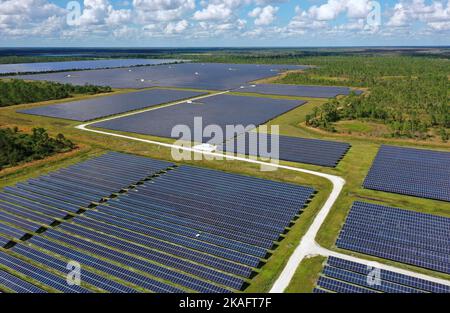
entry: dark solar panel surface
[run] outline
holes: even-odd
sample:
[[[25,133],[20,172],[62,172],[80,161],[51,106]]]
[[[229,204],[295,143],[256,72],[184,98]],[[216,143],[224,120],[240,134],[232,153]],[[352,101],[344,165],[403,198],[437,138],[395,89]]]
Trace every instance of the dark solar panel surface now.
[[[88,292],[84,287],[65,286],[61,280],[65,272],[66,260],[74,260],[87,267],[83,273],[83,280],[89,288],[95,287],[110,292],[133,292],[137,286],[156,292],[227,292],[240,290],[246,285],[245,279],[250,278],[255,268],[260,266],[262,260],[270,256],[269,250],[275,248],[274,244],[304,209],[315,191],[311,188],[189,166],[173,167],[172,163],[112,152],[4,189],[0,194],[0,246],[5,245],[11,237],[18,243],[8,248],[25,259],[35,261],[39,268],[19,259],[11,269],[38,281],[44,285],[65,292]],[[33,245],[24,245],[17,240],[27,233],[33,235],[25,239]],[[15,262],[8,253],[4,258],[4,264]],[[68,214],[76,215],[70,222],[65,220]],[[89,210],[77,211],[95,202]],[[10,285],[16,283],[14,277],[8,277]],[[45,232],[35,233],[42,227],[46,228]],[[62,275],[50,274],[50,269]],[[27,288],[19,284],[16,288]],[[124,280],[133,286],[128,287]],[[55,220],[63,223],[56,225]],[[103,198],[106,202],[98,203]]]
[[[26,75],[16,76],[16,78],[31,80],[42,80],[53,81],[78,85],[83,85],[87,84],[109,86],[116,88],[143,88],[155,86],[192,88],[214,90],[228,90],[237,88],[246,83],[256,80],[277,75],[281,71],[286,70],[303,69],[307,68],[306,66],[284,65],[229,64],[213,63],[202,64],[200,63],[183,63],[185,64],[162,65],[145,67],[108,69],[73,72],[65,72],[45,74]]]
[[[393,293],[450,293],[450,286],[437,283],[419,278],[368,266],[363,264],[350,261],[334,257],[329,257],[317,285],[320,291],[330,291],[343,293],[348,292],[361,292],[367,290],[374,292]]]
[[[295,137],[271,135],[262,134],[256,135],[250,132],[227,141],[224,146],[219,146],[219,150],[233,153],[249,155],[257,155],[261,157],[284,160],[287,161],[331,167],[336,167],[341,159],[342,159],[350,148],[349,144],[341,142],[328,141]]]
[[[336,243],[338,247],[396,261],[430,269],[450,274],[450,218],[441,217],[395,208],[361,202],[355,202],[347,218]]]
[[[86,121],[108,116],[146,108],[162,104],[195,97],[202,95],[202,93],[198,92],[163,89],[153,89],[142,91],[94,98],[85,100],[62,103],[56,105],[44,106],[18,111],[22,113],[52,117],[81,121]]]
[[[75,61],[53,62],[24,63],[14,64],[0,64],[0,74],[27,73],[44,72],[57,71],[72,70],[95,69],[101,69],[121,67],[129,67],[143,65],[153,65],[173,63],[179,61],[172,59],[111,59],[107,60],[97,60]]]
[[[349,95],[352,91],[350,88],[346,87],[313,86],[297,85],[271,84],[259,84],[255,85],[248,85],[242,86],[236,91],[256,93],[261,94],[277,95],[292,96],[305,97],[316,98],[333,98],[339,95]],[[357,94],[361,94],[361,91],[353,91]]]
[[[202,126],[211,125],[216,125],[220,126],[224,134],[224,139],[230,139],[237,135],[236,133],[226,134],[226,125],[242,125],[246,127],[250,125],[260,125],[305,103],[305,102],[293,100],[284,100],[254,97],[250,97],[227,95],[218,95],[189,103],[185,103],[178,105],[159,109],[121,118],[94,124],[92,126],[101,128],[156,136],[160,137],[179,138],[182,134],[176,133],[172,136],[172,132],[175,126],[180,125],[187,125],[192,133],[194,130],[194,117],[202,117]],[[210,140],[214,143],[219,143],[223,141],[218,138],[211,139],[205,135],[203,138],[194,138],[195,142],[206,142]]]
[[[419,197],[445,201],[450,201],[450,152],[433,151],[429,150],[407,148],[383,145],[380,149],[371,168],[371,169],[363,184],[364,188]]]

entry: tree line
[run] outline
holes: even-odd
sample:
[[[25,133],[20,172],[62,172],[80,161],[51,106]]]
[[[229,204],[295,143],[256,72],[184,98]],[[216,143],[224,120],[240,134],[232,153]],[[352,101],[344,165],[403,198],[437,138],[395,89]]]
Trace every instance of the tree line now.
[[[110,92],[112,91],[111,87],[94,86],[92,85],[77,86],[68,84],[64,84],[52,82],[46,82],[34,81],[32,82],[16,79],[10,80],[0,80],[0,107],[21,104],[68,98],[75,94],[94,94]]]
[[[16,128],[0,128],[0,170],[6,167],[14,166],[24,162],[27,162],[44,158],[58,153],[70,151],[76,147],[73,142],[66,138],[62,134],[58,134],[55,138],[50,137],[45,129],[41,128],[34,128],[31,134],[21,132]]]

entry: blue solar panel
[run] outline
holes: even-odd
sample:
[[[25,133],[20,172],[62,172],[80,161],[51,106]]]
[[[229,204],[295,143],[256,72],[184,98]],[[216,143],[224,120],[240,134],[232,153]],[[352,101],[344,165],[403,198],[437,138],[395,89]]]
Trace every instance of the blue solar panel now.
[[[45,72],[69,70],[98,69],[106,68],[127,67],[146,65],[153,65],[175,63],[179,61],[174,59],[106,59],[102,60],[92,60],[74,61],[52,62],[23,63],[13,64],[0,64],[0,74],[26,73]]]
[[[439,284],[434,282],[390,271],[382,270],[380,268],[380,278],[384,281],[394,282],[395,283],[428,292],[441,293],[450,293],[450,286],[446,285]],[[373,268],[368,268],[366,265],[334,257],[329,257],[327,261],[327,265],[337,268],[342,268],[353,272],[360,273],[366,275],[373,271]]]
[[[191,131],[194,129],[194,118],[201,117],[203,125],[216,125],[220,126],[223,132],[224,138],[214,138],[205,135],[203,138],[192,138],[192,141],[201,142],[211,142],[217,144],[222,143],[224,139],[230,139],[239,134],[233,132],[226,134],[226,125],[242,125],[246,127],[250,125],[260,125],[305,103],[304,101],[274,99],[255,97],[249,97],[230,95],[219,95],[188,103],[163,108],[94,124],[91,126],[100,128],[171,138],[180,138],[181,134],[172,134],[174,127],[178,125],[187,125]]]
[[[277,84],[258,84],[256,85],[248,85],[242,86],[237,90],[243,92],[248,92],[261,94],[293,96],[303,97],[320,98],[333,98],[339,95],[348,95],[353,91],[347,87],[318,86],[293,85]],[[356,90],[355,93],[360,94],[363,92]]]
[[[47,266],[47,267],[60,272],[65,275],[67,274],[67,261],[63,261],[54,257],[49,255],[27,246],[21,245],[15,245],[11,250],[18,254],[19,254],[40,264]],[[136,292],[136,290],[94,273],[86,269],[82,269],[82,281],[91,285],[109,292],[116,293],[122,292],[125,293],[132,293]]]
[[[35,280],[56,290],[67,293],[86,293],[90,291],[83,287],[75,285],[71,286],[67,284],[66,279],[56,275],[43,270],[35,266],[28,263],[17,258],[0,251],[0,264],[1,264],[16,272],[31,278]]]
[[[182,290],[161,282],[155,280],[111,263],[106,262],[99,259],[53,242],[41,237],[32,237],[30,242],[39,247],[60,255],[71,260],[77,261],[82,265],[91,267],[97,269],[117,278],[124,280],[151,291],[163,293],[172,292],[181,294]]]
[[[186,272],[229,287],[239,290],[243,284],[243,280],[240,278],[232,276],[216,270],[169,255],[134,243],[99,233],[79,226],[75,224],[64,224],[59,227],[67,232],[72,233],[85,238],[125,251],[168,266],[179,269]]]
[[[380,149],[371,168],[371,169],[363,184],[364,188],[408,195],[445,201],[450,201],[450,152],[446,152],[427,150],[407,148],[383,145]]]
[[[340,161],[345,155],[350,148],[349,144],[341,142],[328,141],[295,137],[269,135],[263,139],[257,139],[256,144],[253,143],[251,133],[248,133],[232,139],[218,149],[234,154],[255,155],[261,157],[277,159],[294,162],[303,163],[329,167],[336,167]],[[278,150],[278,155],[274,154],[276,146]],[[278,148],[274,143],[278,140]]]
[[[450,232],[450,218],[440,217],[435,217],[431,215],[378,205],[361,202],[355,202],[349,214],[336,243],[338,247],[410,264],[443,272],[450,273]]]
[[[190,98],[193,98],[204,94],[199,92],[163,89],[154,89],[144,91],[127,93],[102,97],[97,97],[92,99],[62,103],[48,106],[43,106],[17,111],[21,113],[66,119],[80,121],[87,121],[122,113],[137,110]]]
[[[14,292],[19,293],[44,293],[46,292],[42,289],[37,287],[21,279],[2,270],[0,270],[0,286],[3,286]]]
[[[100,231],[113,235],[117,237],[143,245],[147,247],[156,249],[160,251],[168,253],[209,266],[214,268],[245,277],[249,277],[252,272],[252,269],[246,266],[210,255],[202,253],[199,251],[193,250],[167,242],[166,242],[130,231],[113,225],[109,225],[101,222],[83,218],[77,218],[75,223]]]
[[[248,82],[277,75],[281,71],[285,70],[306,69],[306,66],[286,65],[228,64],[215,63],[187,63],[183,64],[165,65],[132,68],[131,70],[126,68],[54,73],[16,76],[16,78],[31,80],[37,80],[54,81],[62,83],[68,83],[76,85],[83,85],[87,84],[96,85],[110,86],[114,88],[145,88],[155,86],[174,87],[204,89],[215,90],[224,90],[235,89]]]
[[[221,292],[219,293],[229,292],[228,290],[223,288],[198,279],[170,269],[137,258],[123,253],[94,243],[90,241],[80,239],[76,237],[63,233],[52,230],[46,231],[46,236],[58,240],[107,259],[115,261],[130,267],[135,268],[141,271],[191,289],[197,291],[206,293],[209,292]]]
[[[320,288],[339,293],[376,293],[374,292],[376,291],[361,287],[345,282],[338,280],[332,279],[327,277],[321,276],[319,279],[317,284]]]

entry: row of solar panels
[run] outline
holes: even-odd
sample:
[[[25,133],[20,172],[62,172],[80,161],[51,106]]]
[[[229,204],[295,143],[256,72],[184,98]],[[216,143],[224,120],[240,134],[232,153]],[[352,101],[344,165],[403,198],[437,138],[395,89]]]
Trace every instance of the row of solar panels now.
[[[336,242],[337,247],[417,266],[450,274],[450,218],[436,216],[389,207],[361,202],[354,202],[350,212]]]
[[[81,292],[92,290],[115,292],[145,291],[162,292],[226,292],[242,289],[254,271],[272,248],[280,236],[306,205],[315,191],[309,188],[187,166],[177,167],[170,163],[115,153],[110,153],[99,157],[4,190],[0,195],[0,245],[7,247],[1,251],[0,269],[8,270],[11,263],[20,264],[5,276],[13,275],[14,279],[3,279],[0,284],[12,291],[25,291],[29,283],[23,282],[24,289],[14,282],[24,276],[31,278],[32,285],[42,291]],[[69,286],[62,281],[65,268],[71,259],[83,265],[83,285],[78,287]]]
[[[319,278],[314,293],[415,293],[450,293],[450,285],[445,285],[422,279],[381,269],[376,267],[370,266],[334,257],[329,257]]]
[[[277,159],[294,162],[310,164],[329,167],[336,167],[351,147],[349,143],[304,138],[275,135],[267,135],[248,132],[243,135],[237,137],[227,142],[218,149],[231,153],[247,155],[255,155],[259,157]]]
[[[380,149],[370,170],[370,171],[363,184],[364,188],[383,191],[432,199],[446,201],[450,201],[450,152],[436,151],[389,146],[383,145]]]

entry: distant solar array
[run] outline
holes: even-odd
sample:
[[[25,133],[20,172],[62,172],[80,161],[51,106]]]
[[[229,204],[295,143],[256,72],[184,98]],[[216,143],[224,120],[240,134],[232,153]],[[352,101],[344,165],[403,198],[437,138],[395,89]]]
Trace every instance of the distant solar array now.
[[[220,126],[224,133],[224,138],[220,140],[216,138],[213,143],[222,143],[224,139],[229,139],[239,134],[232,133],[225,137],[226,125],[242,125],[245,127],[249,125],[258,125],[263,124],[277,116],[285,113],[295,108],[304,104],[305,102],[297,100],[284,100],[254,97],[249,97],[230,95],[218,95],[189,103],[185,103],[175,106],[167,107],[142,113],[94,124],[91,126],[106,129],[150,135],[171,138],[173,128],[177,125],[187,125],[191,131],[194,130],[194,117],[202,117],[203,126],[210,125],[216,125]],[[210,141],[212,137],[205,136],[202,138],[195,138],[194,141],[201,142],[205,142]],[[181,135],[173,137],[178,139]]]
[[[407,148],[383,145],[378,153],[370,171],[363,184],[364,188],[389,192],[445,201],[450,201],[450,152],[433,151],[429,150]]]
[[[252,81],[276,75],[281,71],[286,70],[304,69],[308,68],[307,66],[285,65],[230,64],[212,63],[200,64],[202,63],[182,63],[184,64],[163,65],[147,67],[107,69],[98,70],[27,75],[14,76],[21,79],[52,81],[77,85],[83,85],[88,84],[104,86],[110,86],[114,88],[143,88],[155,86],[192,88],[214,90],[228,90],[238,88],[242,85]]]
[[[250,148],[252,142],[250,138],[252,133],[246,133],[246,134],[230,140],[218,149],[228,152],[249,155],[257,155],[261,157],[271,157],[276,150],[275,141],[278,141],[278,149],[279,159],[282,160],[331,167],[336,167],[341,159],[342,159],[350,148],[350,145],[346,143],[320,140],[286,136],[264,135],[264,140],[255,137],[256,145]]]
[[[181,60],[169,59],[102,59],[98,60],[75,61],[53,62],[22,63],[16,64],[0,64],[0,74],[27,73],[49,72],[54,71],[79,70],[94,69],[101,69],[138,66],[145,65],[154,65],[167,64],[181,62]]]
[[[339,95],[348,95],[353,91],[347,87],[314,86],[297,85],[275,84],[257,84],[255,85],[248,85],[242,86],[236,91],[273,95],[296,96],[300,97],[323,98],[333,98]],[[360,94],[363,92],[355,89],[354,94]]]
[[[430,281],[385,270],[369,267],[365,265],[334,257],[329,257],[318,281],[313,293],[408,293],[450,293],[450,286],[437,283]]]
[[[185,99],[199,96],[204,93],[197,92],[163,89],[154,89],[150,90],[115,95],[100,97],[84,100],[63,103],[54,105],[37,107],[19,111],[18,112],[22,113],[67,119],[81,121],[86,121],[108,116],[136,110]]]
[[[450,270],[450,218],[442,217],[395,208],[361,202],[355,202],[339,235],[336,246],[340,248],[358,252],[413,265],[449,274]]]
[[[109,153],[104,155],[5,189],[0,194],[0,248],[0,282],[0,291],[29,292],[44,292],[48,291],[77,292],[105,291],[110,292],[229,292],[244,289],[255,270],[270,254],[280,236],[305,207],[314,193],[314,189],[304,187],[188,166],[177,167],[171,163],[117,153]],[[66,283],[67,261],[76,261],[83,265],[82,286],[71,286]]]

